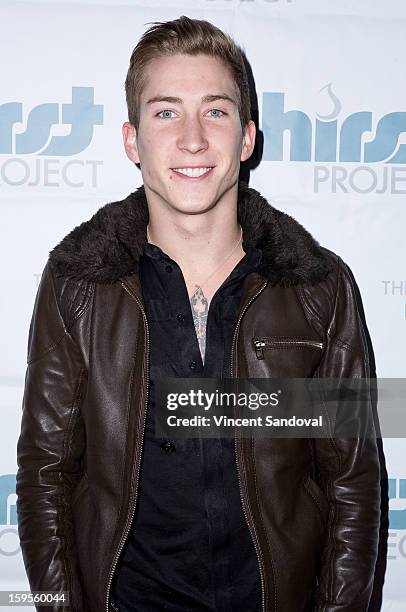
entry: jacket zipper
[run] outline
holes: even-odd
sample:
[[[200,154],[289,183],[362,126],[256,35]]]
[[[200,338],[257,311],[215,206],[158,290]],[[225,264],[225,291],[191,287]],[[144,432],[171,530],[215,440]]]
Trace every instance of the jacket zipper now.
[[[140,466],[141,462],[139,458],[136,477],[135,492],[132,506],[130,512],[130,520],[128,520],[128,514],[124,531],[118,548],[114,557],[108,580],[106,598],[106,612],[109,612],[109,603],[110,591],[113,575],[120,555],[126,541],[135,512],[138,489]],[[149,368],[150,346],[150,340],[148,323],[145,311],[142,304],[138,298],[124,282],[120,282],[122,286],[127,292],[137,303],[141,311],[145,323],[146,335],[146,351],[147,355],[146,376],[146,391],[145,398],[146,407],[148,406],[149,383]],[[142,435],[139,451],[141,455],[144,438],[147,412],[147,408],[146,408],[144,416]],[[118,610],[112,604],[113,609]]]
[[[244,497],[242,491],[240,475],[240,471],[237,458],[237,439],[235,434],[234,438],[235,448],[235,456],[237,468],[237,472],[240,495],[243,510],[246,522],[248,526],[255,549],[257,556],[259,566],[261,582],[262,602],[262,612],[265,612],[265,599],[264,576],[263,560],[262,553],[259,546],[258,537],[253,520],[251,523],[247,513],[244,501]],[[234,356],[238,333],[241,320],[249,306],[264,289],[267,285],[269,281],[265,281],[255,294],[249,300],[241,312],[236,325],[233,338],[231,356],[231,378],[233,378],[234,364]]]
[[[255,347],[256,355],[258,359],[264,359],[264,349],[269,346],[288,345],[297,345],[308,346],[320,349],[324,348],[323,347],[323,343],[318,341],[312,340],[304,340],[282,339],[278,340],[270,339],[264,339],[260,340],[254,340],[253,342]]]

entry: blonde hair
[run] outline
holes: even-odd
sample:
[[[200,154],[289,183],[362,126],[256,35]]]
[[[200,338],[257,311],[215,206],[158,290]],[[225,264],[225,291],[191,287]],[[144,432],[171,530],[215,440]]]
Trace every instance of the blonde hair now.
[[[192,55],[205,54],[220,60],[226,65],[236,86],[237,101],[241,125],[243,129],[251,119],[251,113],[250,96],[247,75],[241,50],[230,36],[209,22],[204,20],[191,19],[184,15],[175,20],[164,22],[148,22],[154,24],[143,35],[134,49],[131,56],[130,63],[125,82],[125,88],[129,122],[138,130],[140,115],[140,97],[146,83],[145,70],[148,63],[155,58],[169,56],[177,54]]]

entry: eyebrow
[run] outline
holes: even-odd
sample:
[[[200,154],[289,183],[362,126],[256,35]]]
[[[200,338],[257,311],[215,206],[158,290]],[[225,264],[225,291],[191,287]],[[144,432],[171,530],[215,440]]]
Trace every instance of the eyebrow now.
[[[201,98],[201,102],[204,103],[213,102],[219,100],[223,100],[231,102],[233,105],[237,106],[237,102],[232,98],[224,93],[219,94],[212,94],[206,95]],[[178,97],[157,95],[147,100],[146,104],[150,104],[160,102],[166,102],[174,104],[183,104],[183,100]]]

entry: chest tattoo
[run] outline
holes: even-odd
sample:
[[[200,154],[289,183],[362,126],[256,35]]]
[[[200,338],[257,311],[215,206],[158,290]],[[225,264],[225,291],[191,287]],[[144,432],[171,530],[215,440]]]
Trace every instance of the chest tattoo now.
[[[195,328],[203,363],[204,363],[206,343],[207,315],[208,317],[208,301],[203,292],[200,286],[196,285],[196,290],[190,298],[190,302],[192,311]]]

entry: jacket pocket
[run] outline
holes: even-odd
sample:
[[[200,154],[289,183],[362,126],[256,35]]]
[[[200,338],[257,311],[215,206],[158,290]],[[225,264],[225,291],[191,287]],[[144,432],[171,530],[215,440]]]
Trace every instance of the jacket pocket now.
[[[324,343],[318,340],[299,337],[273,336],[269,336],[267,337],[253,337],[253,345],[258,359],[264,359],[264,351],[268,350],[296,348],[303,349],[309,349],[323,351]]]
[[[329,514],[330,509],[330,505],[325,495],[317,483],[309,476],[303,483],[304,488],[311,498],[317,510],[323,526],[326,526]]]

